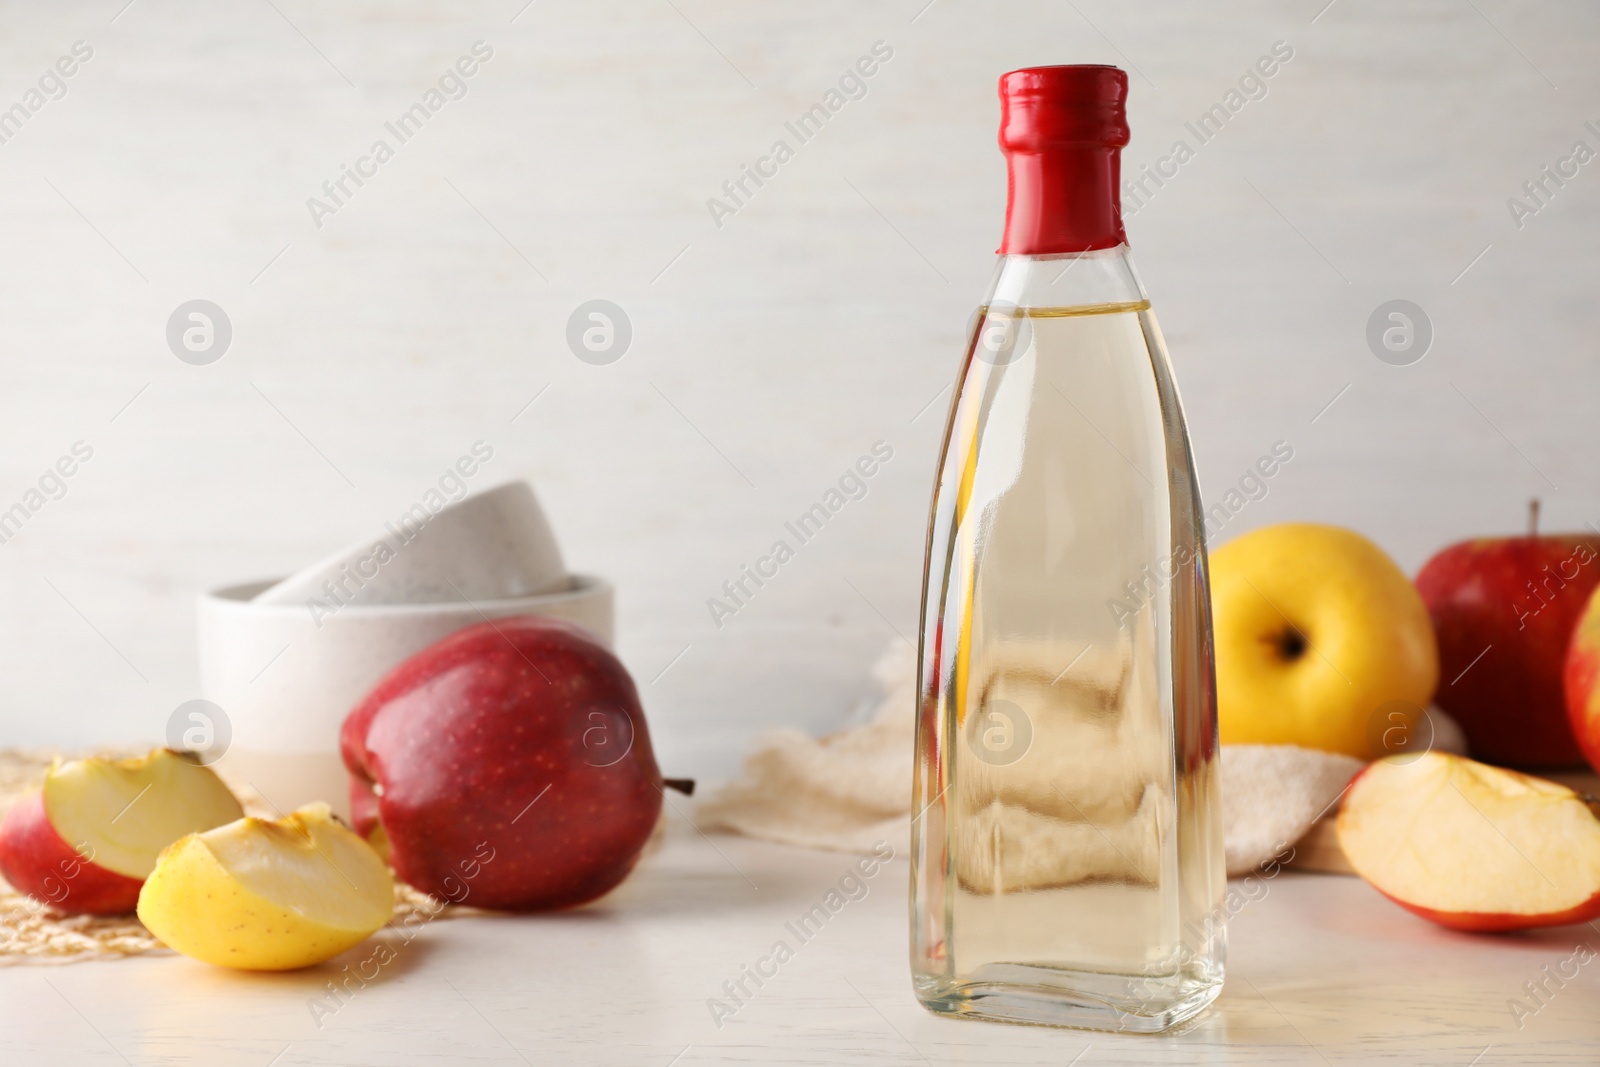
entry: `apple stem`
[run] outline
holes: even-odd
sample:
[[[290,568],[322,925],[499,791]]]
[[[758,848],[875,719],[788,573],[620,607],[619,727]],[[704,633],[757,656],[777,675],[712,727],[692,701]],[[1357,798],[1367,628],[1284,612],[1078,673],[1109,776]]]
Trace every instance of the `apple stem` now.
[[[695,788],[695,780],[690,778],[663,778],[663,785],[687,796],[692,796]]]
[[[1530,499],[1529,504],[1529,519],[1528,536],[1531,537],[1537,536],[1540,502],[1539,498],[1535,497]]]

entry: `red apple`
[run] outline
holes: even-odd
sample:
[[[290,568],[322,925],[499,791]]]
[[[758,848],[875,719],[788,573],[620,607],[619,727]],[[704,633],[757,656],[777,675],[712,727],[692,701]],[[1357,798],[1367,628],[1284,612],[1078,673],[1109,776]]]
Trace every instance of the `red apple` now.
[[[105,915],[133,912],[142,886],[164,848],[190,833],[205,831],[243,817],[242,807],[214,772],[180,753],[160,748],[143,757],[121,760],[94,758],[56,764],[48,774],[42,788],[16,802],[0,823],[0,875],[15,888],[62,912]]]
[[[1433,701],[1462,725],[1472,755],[1495,763],[1531,767],[1564,767],[1580,763],[1583,757],[1568,717],[1562,682],[1568,646],[1578,620],[1600,578],[1600,537],[1587,534],[1538,535],[1531,530],[1528,536],[1474,540],[1451,545],[1427,561],[1415,581],[1433,621],[1441,663],[1441,682]]]
[[[443,899],[499,910],[536,910],[580,905],[610,891],[632,870],[660,815],[663,786],[634,684],[618,659],[581,628],[559,620],[521,616],[471,626],[418,653],[395,669],[346,717],[341,734],[342,756],[352,776],[351,798],[357,833],[383,833],[396,874],[416,888]]]
[[[1437,751],[1418,757],[1394,757],[1369,765],[1349,785],[1336,826],[1341,849],[1355,870],[1385,896],[1418,915],[1450,928],[1473,931],[1503,931],[1586,922],[1600,917],[1600,819],[1587,801],[1566,786]]]
[[[1572,636],[1566,658],[1564,679],[1567,711],[1570,725],[1584,754],[1592,766],[1600,771],[1600,593],[1592,594]]]

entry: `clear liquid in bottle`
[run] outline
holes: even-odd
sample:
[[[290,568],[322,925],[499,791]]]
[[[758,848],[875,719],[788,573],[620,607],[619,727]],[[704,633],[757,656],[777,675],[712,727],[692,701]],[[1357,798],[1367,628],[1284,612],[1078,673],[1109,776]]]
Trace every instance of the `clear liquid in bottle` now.
[[[1185,426],[1162,339],[1117,226],[1115,246],[1065,253],[1012,252],[1002,258],[990,296],[976,317],[947,431],[930,524],[921,639],[913,861],[912,960],[916,993],[934,1011],[1004,1020],[1134,1031],[1162,1031],[1201,1011],[1219,992],[1223,970],[1222,894],[1224,889],[1210,629],[1201,513]]]

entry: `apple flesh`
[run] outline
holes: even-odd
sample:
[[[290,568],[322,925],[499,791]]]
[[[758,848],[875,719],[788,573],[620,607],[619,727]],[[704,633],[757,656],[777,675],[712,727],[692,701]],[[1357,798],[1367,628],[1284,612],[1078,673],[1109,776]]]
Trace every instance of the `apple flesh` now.
[[[1600,539],[1579,534],[1478,539],[1449,546],[1430,559],[1418,574],[1415,582],[1432,618],[1439,649],[1442,681],[1434,701],[1462,726],[1472,755],[1493,763],[1534,768],[1558,768],[1582,763],[1583,755],[1570,722],[1562,684],[1569,642],[1600,575]]]
[[[578,906],[611,890],[632,870],[660,815],[663,784],[634,684],[621,662],[584,630],[560,620],[519,616],[469,627],[426,649],[397,667],[348,715],[341,732],[342,755],[352,777],[351,800],[357,832],[386,841],[390,860],[399,878],[435,897],[485,908],[522,911]]]
[[[306,806],[278,820],[244,818],[179,840],[164,852],[143,887],[138,902],[138,917],[164,944],[184,954],[215,965],[252,970],[288,970],[320,963],[361,942],[392,919],[394,904],[393,882],[386,867],[371,847],[335,819],[325,802]]]
[[[16,889],[65,913],[107,915],[133,912],[143,883],[165,847],[186,834],[230,822],[244,814],[237,800],[213,771],[180,753],[160,748],[143,757],[120,760],[93,758],[56,764],[47,775],[43,788],[20,799],[0,822],[0,874]]]
[[[1350,783],[1336,826],[1342,851],[1359,874],[1384,895],[1414,913],[1448,928],[1471,931],[1507,931],[1584,922],[1600,917],[1600,819],[1587,801],[1569,788],[1553,782],[1434,751],[1417,758],[1393,757],[1370,765]]]

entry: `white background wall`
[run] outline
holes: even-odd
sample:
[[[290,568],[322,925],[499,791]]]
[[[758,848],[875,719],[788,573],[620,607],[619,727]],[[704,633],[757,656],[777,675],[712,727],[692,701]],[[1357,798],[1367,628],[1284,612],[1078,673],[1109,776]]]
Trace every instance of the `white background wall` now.
[[[1463,0],[1246,3],[735,3],[724,0],[432,3],[219,2],[100,1],[0,7],[0,107],[9,106],[78,39],[94,56],[0,153],[0,507],[12,503],[77,439],[95,455],[0,553],[0,744],[80,744],[159,737],[171,708],[196,694],[192,596],[205,585],[285,572],[366,533],[413,502],[477,438],[497,451],[479,482],[527,475],[539,489],[573,564],[619,582],[621,652],[640,682],[666,769],[721,775],[762,727],[835,725],[871,687],[865,671],[895,630],[914,633],[926,499],[962,327],[990,272],[1005,197],[994,81],[1015,66],[1092,60],[1133,67],[1129,164],[1153,161],[1280,39],[1295,57],[1128,225],[1174,357],[1209,501],[1279,439],[1296,457],[1222,535],[1292,518],[1344,523],[1371,535],[1411,570],[1447,540],[1519,528],[1527,496],[1542,495],[1552,527],[1600,520],[1596,273],[1600,163],[1591,164],[1519,231],[1506,198],[1580,139],[1600,149],[1600,12],[1590,4]],[[716,629],[704,603],[879,438],[896,450],[885,471],[740,614]],[[848,106],[734,217],[716,227],[704,203],[880,39],[895,55]],[[480,75],[318,230],[305,203],[480,38],[495,49]],[[1368,314],[1396,296],[1422,304],[1437,330],[1431,352],[1412,367],[1383,365],[1363,340]],[[625,307],[636,335],[626,358],[606,368],[580,363],[563,341],[572,308],[599,296]],[[163,340],[168,314],[196,296],[221,304],[236,330],[230,352],[210,367],[179,363]]]

